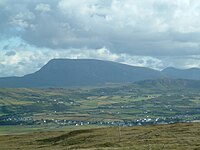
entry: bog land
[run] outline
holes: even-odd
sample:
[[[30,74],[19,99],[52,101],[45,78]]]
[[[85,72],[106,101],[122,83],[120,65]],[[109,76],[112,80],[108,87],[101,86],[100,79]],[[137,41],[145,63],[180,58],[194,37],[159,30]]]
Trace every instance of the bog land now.
[[[196,150],[200,149],[200,123],[177,123],[179,124],[157,125],[153,125],[130,127],[110,127],[94,129],[86,129],[66,131],[62,130],[58,131],[51,131],[33,132],[24,134],[6,135],[0,135],[0,144],[1,150],[18,150],[16,149],[25,150],[33,150],[37,149],[46,150],[69,150],[73,149],[90,150],[106,150],[110,149],[115,150],[160,150],[160,149],[167,150],[171,149],[182,150]]]

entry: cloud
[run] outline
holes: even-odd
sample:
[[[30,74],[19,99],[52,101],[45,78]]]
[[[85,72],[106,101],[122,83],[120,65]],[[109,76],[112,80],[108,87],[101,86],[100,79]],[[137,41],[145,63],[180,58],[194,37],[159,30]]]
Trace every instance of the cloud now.
[[[16,0],[17,2],[13,3],[12,0],[8,0],[2,3],[8,7],[1,7],[0,17],[2,21],[0,24],[2,30],[1,33],[5,36],[18,36],[29,44],[39,47],[44,47],[52,49],[83,48],[93,49],[101,47],[106,47],[116,53],[127,53],[133,55],[149,55],[153,56],[176,55],[196,55],[200,54],[199,42],[200,38],[200,22],[199,18],[200,14],[200,2],[193,0],[177,0],[173,1],[163,0],[145,0],[141,1],[135,0],[84,0],[80,1],[68,0],[54,0],[50,1],[42,0],[27,1],[23,0]]]
[[[12,51],[8,51],[10,52],[6,52],[5,55],[8,56],[15,56],[16,54],[16,52]]]
[[[12,26],[16,26],[16,30],[20,31],[21,28],[21,30],[25,29],[24,30],[32,25],[29,23],[29,22],[35,18],[33,17],[35,17],[33,13],[27,10],[28,11],[22,12],[20,12],[15,15],[11,17],[10,18],[10,22],[9,22]]]
[[[40,12],[44,12],[43,13],[51,11],[51,6],[48,4],[41,3],[35,6],[37,7],[34,9]]]
[[[30,1],[24,0],[15,0],[15,4],[12,0],[0,0],[0,60],[0,76],[9,75],[23,75],[26,73],[30,73],[38,69],[51,58],[65,57],[66,58],[92,58],[110,60],[138,66],[144,66],[159,69],[169,66],[173,66],[181,68],[185,68],[195,66],[199,68],[200,64],[198,59],[200,55],[200,1],[192,0],[172,0],[174,1],[165,0],[83,0],[79,1],[75,0],[34,0]]]
[[[174,67],[182,69],[195,68],[200,68],[200,55],[192,55],[188,56],[184,56],[186,57],[178,56],[170,57],[160,58],[162,61],[164,67],[165,65],[165,69],[167,67]]]

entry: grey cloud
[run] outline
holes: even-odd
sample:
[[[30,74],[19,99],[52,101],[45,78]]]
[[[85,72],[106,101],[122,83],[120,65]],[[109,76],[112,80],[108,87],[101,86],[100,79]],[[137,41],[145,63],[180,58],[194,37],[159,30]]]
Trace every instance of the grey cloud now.
[[[8,51],[10,52],[6,52],[5,55],[8,56],[15,56],[16,54],[16,52],[12,51]]]
[[[45,13],[43,12],[47,12],[51,11],[51,6],[48,4],[41,3],[37,5],[36,4],[35,10]]]
[[[146,0],[142,1],[132,0],[107,0],[85,0],[81,1],[67,0],[54,0],[50,1],[44,0],[35,0],[31,1],[21,0],[17,0],[14,4],[12,0],[7,0],[7,3],[1,6],[0,15],[1,21],[0,25],[1,29],[0,33],[5,36],[18,36],[28,43],[37,47],[44,47],[52,49],[57,49],[80,48],[87,47],[88,49],[92,49],[105,46],[115,53],[126,53],[134,55],[149,55],[153,56],[176,55],[186,55],[191,54],[195,55],[200,54],[199,44],[200,34],[200,22],[195,15],[200,14],[200,2],[191,0],[176,1],[160,1],[156,0],[150,1]],[[188,20],[184,18],[188,16]]]
[[[9,45],[5,45],[4,47],[3,45],[3,50],[9,50]]]

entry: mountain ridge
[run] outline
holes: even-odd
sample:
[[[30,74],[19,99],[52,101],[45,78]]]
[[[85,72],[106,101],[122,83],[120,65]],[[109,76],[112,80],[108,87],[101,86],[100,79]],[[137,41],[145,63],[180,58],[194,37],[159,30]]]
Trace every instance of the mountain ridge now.
[[[196,80],[200,80],[200,68],[195,68],[183,69],[179,69],[172,67],[168,67],[161,71],[162,73],[171,78],[180,79],[189,79]]]
[[[66,87],[87,86],[100,85],[108,83],[127,83],[140,81],[144,80],[159,79],[168,78],[177,79],[181,79],[200,80],[200,69],[194,68],[183,70],[171,67],[165,69],[161,71],[158,71],[150,68],[144,67],[132,66],[115,62],[109,61],[100,60],[92,59],[52,59],[39,70],[33,73],[25,75],[21,77],[4,77],[0,78],[0,87],[14,87],[12,88],[19,87]]]
[[[134,83],[136,85],[143,88],[145,87],[152,88],[157,88],[159,89],[164,88],[169,89],[170,87],[170,89],[174,88],[172,89],[178,89],[176,88],[180,89],[191,88],[196,89],[200,88],[200,80],[183,79],[176,79],[166,78],[162,78],[164,79],[159,79],[153,80],[149,79],[149,80],[138,81]]]
[[[22,77],[14,77],[0,78],[0,87],[63,87],[82,86],[86,86],[102,84],[109,83],[122,83],[140,81],[140,80],[161,78],[164,76],[160,72],[149,68],[132,66],[124,64],[109,61],[105,61],[92,59],[52,59],[45,65],[39,70],[34,73],[26,75]]]

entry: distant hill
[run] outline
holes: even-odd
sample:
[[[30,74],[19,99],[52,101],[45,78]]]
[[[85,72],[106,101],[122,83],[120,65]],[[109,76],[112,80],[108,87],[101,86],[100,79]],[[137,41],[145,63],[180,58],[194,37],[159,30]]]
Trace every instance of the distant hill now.
[[[89,59],[54,59],[50,61],[37,72],[21,77],[12,77],[0,78],[0,87],[63,87],[84,86],[88,86],[109,83],[121,83],[132,82],[149,79],[155,79],[164,77],[161,72],[149,68],[141,67],[136,67],[118,63],[109,61],[105,61]]]
[[[198,68],[192,68],[183,70],[171,67],[167,68],[163,70],[162,69],[162,73],[171,78],[180,79],[187,79],[200,80],[200,69]]]
[[[183,79],[178,79],[162,78],[164,79],[149,80],[145,80],[136,82],[133,84],[144,88],[146,87],[151,88],[160,88],[158,89],[165,88],[169,89],[174,88],[178,89],[187,88],[200,88],[200,81],[195,80]]]
[[[195,68],[187,69],[183,70],[170,67],[163,70],[159,71],[144,67],[140,67],[132,66],[114,62],[90,59],[52,59],[38,71],[34,73],[26,75],[22,77],[8,77],[0,78],[0,87],[64,87],[87,86],[100,85],[108,83],[124,83],[140,81],[145,80],[144,82],[153,82],[150,84],[162,84],[164,83],[171,86],[176,85],[183,84],[183,83],[189,86],[199,86],[193,81],[188,80],[200,80],[200,68]],[[189,79],[187,80],[170,80],[168,79]],[[160,79],[155,81],[153,81],[150,79]]]

